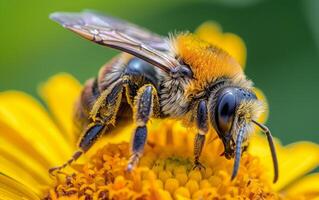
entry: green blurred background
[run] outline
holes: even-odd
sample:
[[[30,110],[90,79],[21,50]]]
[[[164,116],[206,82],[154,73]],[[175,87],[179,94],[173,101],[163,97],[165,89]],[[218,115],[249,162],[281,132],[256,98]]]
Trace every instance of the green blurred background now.
[[[37,85],[55,74],[64,71],[72,74],[82,82],[91,77],[96,75],[101,65],[117,53],[117,52],[86,41],[76,36],[48,19],[49,13],[56,11],[78,11],[88,8],[100,11],[129,20],[161,34],[176,30],[193,30],[205,20],[214,20],[220,23],[225,31],[235,33],[242,37],[247,45],[248,53],[246,73],[267,95],[270,106],[270,115],[268,124],[275,136],[280,138],[285,144],[299,140],[308,140],[319,142],[319,123],[318,118],[319,104],[319,59],[318,55],[319,39],[319,0],[307,0],[303,1],[291,0],[282,1],[274,0],[168,0],[157,1],[145,0],[139,1],[107,0],[30,0],[26,1],[10,0],[0,0],[0,87],[1,91],[12,89],[25,91],[37,96]]]

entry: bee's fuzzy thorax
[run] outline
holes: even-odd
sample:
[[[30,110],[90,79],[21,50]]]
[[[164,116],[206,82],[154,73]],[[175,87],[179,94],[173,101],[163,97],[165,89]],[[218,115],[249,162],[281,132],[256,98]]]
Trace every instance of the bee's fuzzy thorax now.
[[[217,78],[222,77],[232,78],[236,76],[244,76],[242,68],[235,59],[230,56],[227,52],[200,39],[192,34],[187,33],[183,33],[176,36],[173,41],[173,48],[177,56],[191,68],[194,74],[194,79],[186,90],[186,94],[191,95],[203,90],[210,83]]]

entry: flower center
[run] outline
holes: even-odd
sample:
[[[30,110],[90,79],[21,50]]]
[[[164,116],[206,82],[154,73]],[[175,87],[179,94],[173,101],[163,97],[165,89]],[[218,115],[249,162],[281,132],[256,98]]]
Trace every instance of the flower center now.
[[[88,163],[77,166],[74,173],[64,175],[57,178],[55,187],[49,191],[48,199],[57,199],[65,197],[72,197],[82,199],[150,199],[154,200],[169,199],[176,199],[179,197],[183,197],[187,199],[231,199],[239,196],[254,199],[279,199],[278,194],[272,192],[269,186],[263,181],[261,167],[257,159],[247,154],[243,155],[240,171],[235,181],[231,181],[230,177],[232,162],[220,156],[209,156],[213,159],[206,159],[208,152],[202,156],[203,163],[207,168],[204,170],[193,170],[192,158],[187,149],[177,148],[173,145],[162,146],[153,144],[147,145],[139,164],[132,173],[127,172],[126,168],[130,152],[128,143],[122,143],[118,144],[109,144],[97,151],[95,155],[91,157]]]

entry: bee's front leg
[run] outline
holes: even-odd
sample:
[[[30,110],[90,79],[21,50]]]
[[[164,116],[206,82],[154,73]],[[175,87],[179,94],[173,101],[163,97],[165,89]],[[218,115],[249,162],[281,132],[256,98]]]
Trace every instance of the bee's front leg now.
[[[130,158],[127,168],[128,171],[132,171],[134,167],[138,164],[139,159],[142,155],[146,141],[147,137],[147,129],[146,125],[150,118],[152,114],[154,107],[154,105],[158,105],[158,102],[154,102],[154,101],[158,101],[156,90],[152,85],[147,84],[140,88],[134,102],[134,122],[136,123],[137,127],[134,134],[133,138],[132,149],[132,155]]]
[[[194,147],[194,165],[193,169],[205,169],[205,167],[200,163],[199,159],[202,152],[203,146],[204,146],[206,133],[208,132],[208,122],[207,105],[206,100],[202,100],[198,103],[197,112],[196,123],[198,130],[198,132],[195,138]]]

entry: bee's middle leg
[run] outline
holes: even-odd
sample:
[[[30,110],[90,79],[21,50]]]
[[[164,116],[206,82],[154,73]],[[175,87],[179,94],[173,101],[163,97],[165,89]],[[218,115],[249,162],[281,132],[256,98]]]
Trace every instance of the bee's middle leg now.
[[[147,137],[147,129],[146,125],[150,118],[152,114],[154,107],[155,102],[153,101],[157,101],[157,94],[155,88],[151,85],[147,84],[140,88],[134,102],[134,122],[136,123],[137,127],[135,130],[133,138],[132,147],[132,155],[130,158],[127,168],[128,171],[132,171],[134,167],[138,164],[139,159],[142,155],[146,141]]]
[[[207,108],[207,104],[205,100],[201,100],[198,104],[197,111],[196,123],[198,130],[198,132],[195,138],[194,147],[194,165],[193,169],[205,169],[204,165],[201,164],[199,160],[202,152],[203,147],[205,142],[205,138],[208,131],[208,119]]]

